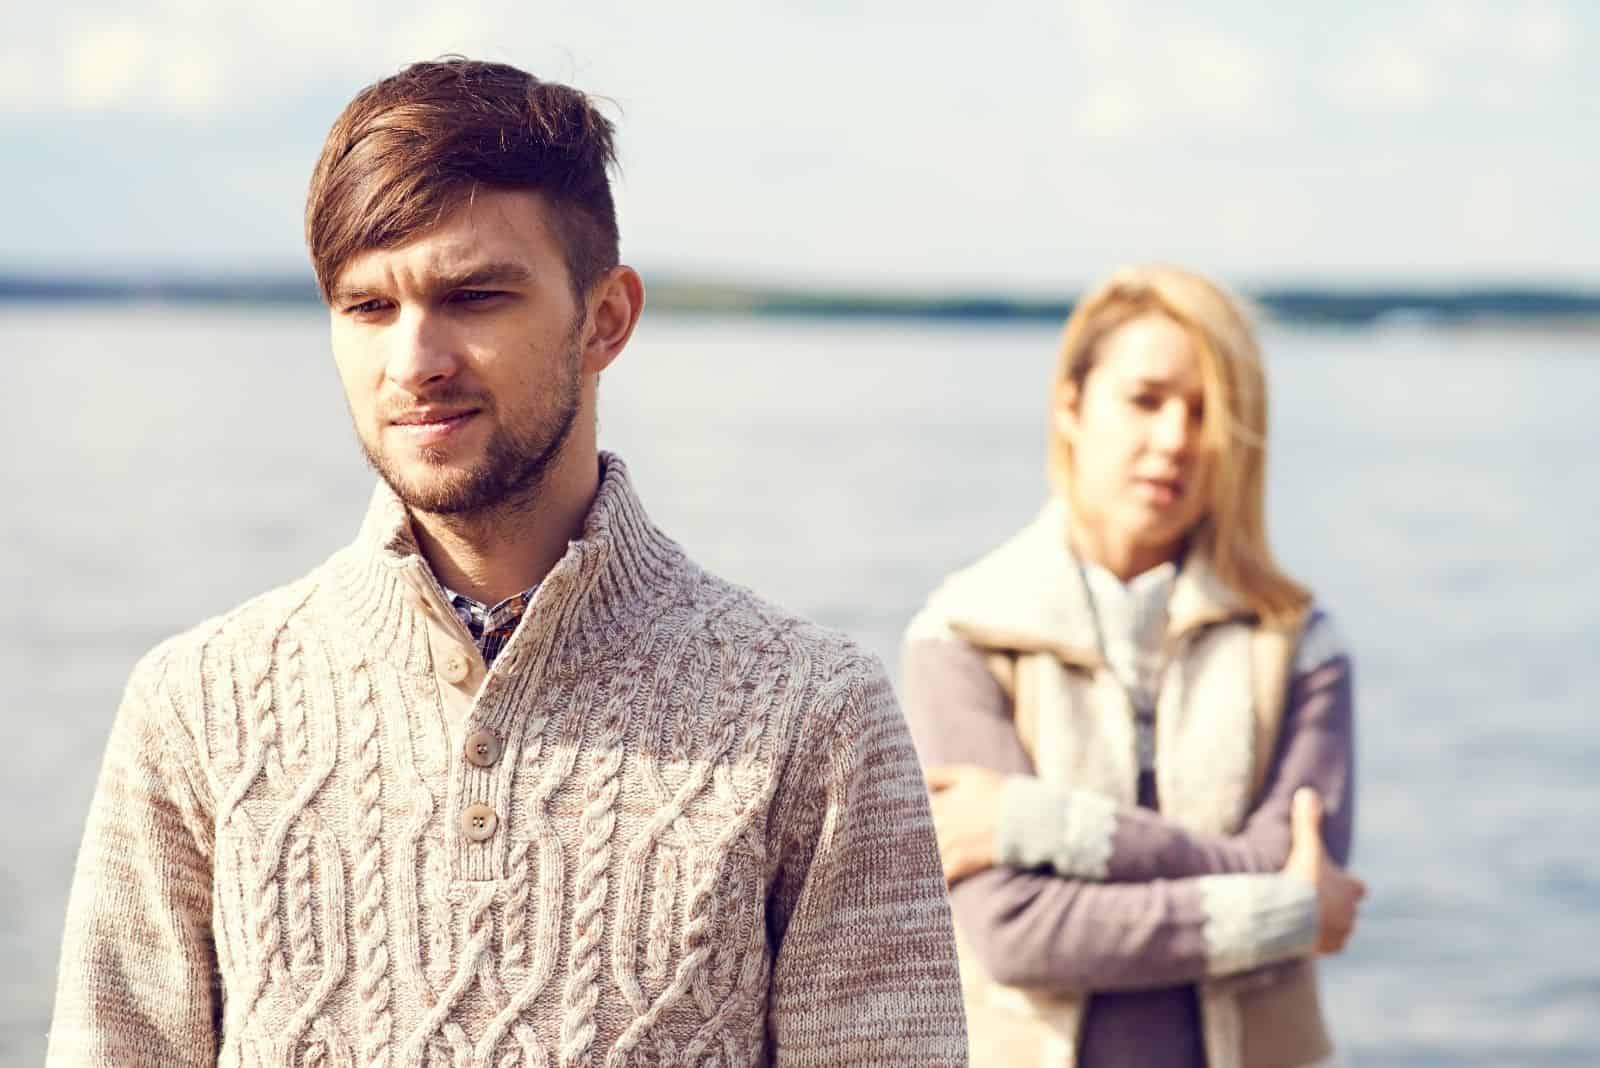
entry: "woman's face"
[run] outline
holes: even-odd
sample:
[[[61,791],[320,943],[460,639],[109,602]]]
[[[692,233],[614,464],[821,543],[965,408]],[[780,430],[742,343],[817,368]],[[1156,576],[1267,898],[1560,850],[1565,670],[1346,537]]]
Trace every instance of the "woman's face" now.
[[[1203,414],[1203,385],[1199,360],[1185,331],[1166,316],[1149,312],[1118,327],[1099,342],[1097,358],[1079,390],[1069,386],[1057,397],[1056,425],[1071,447],[1071,502],[1074,520],[1103,552],[1135,567],[1116,569],[1137,572],[1176,556],[1186,535],[1205,514],[1209,460],[1200,443]]]

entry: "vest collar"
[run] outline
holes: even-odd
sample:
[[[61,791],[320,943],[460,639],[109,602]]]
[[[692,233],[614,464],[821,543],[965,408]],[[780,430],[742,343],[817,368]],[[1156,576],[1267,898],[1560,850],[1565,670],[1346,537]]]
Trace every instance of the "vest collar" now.
[[[934,603],[952,631],[980,648],[1012,652],[1050,652],[1068,664],[1092,668],[1102,666],[1088,594],[1076,559],[1068,546],[1069,513],[1064,500],[1054,495],[1028,525],[979,561],[950,577],[935,596]],[[1173,584],[1168,610],[1167,643],[1211,624],[1254,616],[1247,604],[1219,578],[1201,553],[1189,552]]]

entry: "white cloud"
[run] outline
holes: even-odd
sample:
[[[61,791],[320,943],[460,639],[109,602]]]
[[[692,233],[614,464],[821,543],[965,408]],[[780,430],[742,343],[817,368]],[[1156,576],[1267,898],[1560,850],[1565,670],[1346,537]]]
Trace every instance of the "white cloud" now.
[[[1486,22],[1485,13],[1473,6],[1457,2],[1443,2],[1435,5],[1427,21],[1440,40],[1449,44],[1458,46],[1476,41],[1482,36]]]
[[[1563,8],[1541,6],[1512,12],[1509,16],[1513,21],[1513,29],[1509,37],[1514,51],[1526,61],[1540,65],[1552,65],[1564,63],[1577,49],[1577,30]]]
[[[184,116],[208,115],[220,111],[233,95],[226,49],[218,46],[212,49],[197,47],[186,54],[172,57],[157,75],[153,89],[154,97],[162,108],[172,114]]]
[[[1426,107],[1435,96],[1437,79],[1432,59],[1420,49],[1392,40],[1380,40],[1370,44],[1340,73],[1336,89],[1345,100],[1359,109],[1383,112],[1417,112]]]
[[[53,58],[34,65],[32,78],[0,77],[0,102],[15,105],[25,101],[79,112],[163,114],[185,116],[209,113],[276,90],[310,72],[322,77],[347,71],[358,85],[412,60],[455,50],[485,54],[501,51],[536,19],[501,0],[471,8],[431,7],[407,12],[377,0],[352,0],[331,11],[326,3],[301,0],[261,3],[227,0],[214,4],[193,0],[156,0],[133,12],[122,9],[38,10],[28,16],[40,20],[22,34],[35,54]]]
[[[1467,180],[1461,196],[1460,218],[1464,236],[1483,248],[1502,247],[1525,227],[1523,204],[1516,182],[1508,173],[1496,172],[1475,176]]]
[[[1447,98],[1472,107],[1485,106],[1498,115],[1527,109],[1532,101],[1562,90],[1557,75],[1578,50],[1579,28],[1568,6],[1557,2],[1515,4],[1462,0],[1436,0],[1426,4],[1399,4],[1365,20],[1363,32],[1343,46],[1343,57],[1331,80],[1332,97],[1354,113],[1427,114]]]
[[[30,113],[47,103],[42,86],[46,77],[45,60],[37,54],[24,49],[14,40],[10,45],[0,49],[0,100],[16,114]]]
[[[410,61],[452,50],[515,64],[613,97],[620,105],[625,250],[643,265],[819,281],[1059,287],[1132,257],[1175,259],[1237,272],[1402,270],[1486,270],[1503,263],[1600,264],[1590,197],[1598,154],[1584,127],[1583,100],[1600,86],[1574,58],[1599,9],[1534,0],[1532,8],[1457,0],[1355,4],[1308,41],[1304,14],[1221,0],[1202,9],[1171,2],[1135,7],[1106,0],[889,3],[859,10],[753,1],[624,7],[613,0],[498,0],[409,11],[380,0],[76,0],[69,11],[33,4],[0,30],[0,125],[31,140],[0,184],[0,195],[36,194],[41,207],[8,231],[5,256],[98,259],[109,246],[122,261],[299,263],[297,215],[306,176],[326,125],[354,90]],[[112,152],[125,170],[125,180],[96,186],[81,160]],[[123,124],[95,119],[175,118],[141,125],[113,147],[103,141]],[[1474,182],[1486,156],[1504,173]],[[1368,121],[1371,114],[1411,117],[1410,124]]]
[[[68,106],[75,110],[99,110],[111,107],[135,94],[143,75],[149,68],[149,39],[147,33],[128,20],[119,23],[91,24],[70,35],[65,48],[60,91]]]
[[[1520,3],[1454,0],[1436,4],[1411,33],[1419,43],[1429,41],[1441,55],[1466,55],[1474,53],[1480,60],[1487,56],[1508,57],[1537,67],[1565,62],[1576,50],[1578,31],[1568,5],[1557,0],[1526,0]]]
[[[1126,5],[1096,0],[1071,5],[1066,42],[1077,71],[1069,107],[1072,130],[1082,136],[1122,141],[1169,132],[1249,132],[1269,129],[1277,123],[1272,71],[1265,54],[1237,37],[1210,26],[1173,18],[1137,19]]]

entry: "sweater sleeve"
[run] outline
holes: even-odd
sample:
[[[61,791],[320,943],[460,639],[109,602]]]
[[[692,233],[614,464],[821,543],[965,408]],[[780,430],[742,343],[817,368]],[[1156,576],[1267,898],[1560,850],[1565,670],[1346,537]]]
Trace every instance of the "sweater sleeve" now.
[[[1279,739],[1260,799],[1237,834],[1221,835],[1190,831],[1153,810],[1116,804],[1095,793],[1025,775],[1011,775],[1004,785],[995,854],[1004,864],[1026,868],[1047,867],[1062,875],[1094,880],[1133,882],[1239,872],[1275,872],[1285,864],[1291,845],[1290,817],[1294,792],[1304,785],[1315,788],[1325,803],[1324,840],[1330,856],[1341,865],[1348,863],[1354,819],[1353,703],[1350,660],[1326,615],[1317,616],[1300,643]]]
[[[161,719],[170,710],[155,690],[153,656],[135,671],[114,722],[81,845],[68,906],[47,1061],[48,1068],[211,1068],[217,1056],[218,976],[210,927],[212,883],[210,825],[190,776],[191,764],[175,751]]]
[[[979,960],[995,980],[1012,985],[1079,991],[1155,989],[1238,973],[1310,953],[1316,939],[1317,906],[1313,887],[1278,872],[1224,874],[1143,882],[1101,883],[1002,866],[962,880],[950,891],[956,921]],[[907,712],[920,753],[927,763],[975,762],[1007,775],[1031,775],[1033,770],[1012,725],[1010,703],[974,649],[955,639],[917,638],[907,642],[902,680]]]
[[[776,947],[768,1009],[772,1064],[779,1066],[965,1066],[965,1029],[952,927],[924,782],[888,680],[875,660],[869,676],[850,685],[839,713],[814,747],[793,757],[777,801],[780,860],[768,908],[769,935]]]

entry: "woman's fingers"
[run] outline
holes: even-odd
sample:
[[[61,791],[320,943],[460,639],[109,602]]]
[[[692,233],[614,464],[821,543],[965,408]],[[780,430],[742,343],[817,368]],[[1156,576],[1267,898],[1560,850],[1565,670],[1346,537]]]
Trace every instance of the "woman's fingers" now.
[[[1316,843],[1315,849],[1320,852],[1322,843],[1321,839],[1323,814],[1323,808],[1320,796],[1313,787],[1302,787],[1294,793],[1292,804],[1291,822],[1293,841],[1298,845],[1303,843],[1308,846],[1312,841]]]
[[[980,784],[986,777],[994,774],[987,769],[977,765],[967,764],[946,764],[932,766],[926,769],[925,776],[931,792],[938,792],[962,786]]]
[[[1365,882],[1330,863],[1323,872],[1322,883],[1318,886],[1320,919],[1318,951],[1326,955],[1342,952],[1358,923],[1360,902],[1367,892]]]
[[[952,884],[989,866],[972,851],[955,844],[947,846],[941,846],[940,853],[942,868],[947,884]]]
[[[931,794],[930,803],[941,863],[947,883],[952,884],[993,865],[993,820],[982,800],[968,787],[981,785],[983,771],[967,766],[947,766],[927,769],[927,777]]]
[[[1343,951],[1354,930],[1354,916],[1352,915],[1349,922],[1337,924],[1323,933],[1321,952],[1328,954],[1335,954]]]

